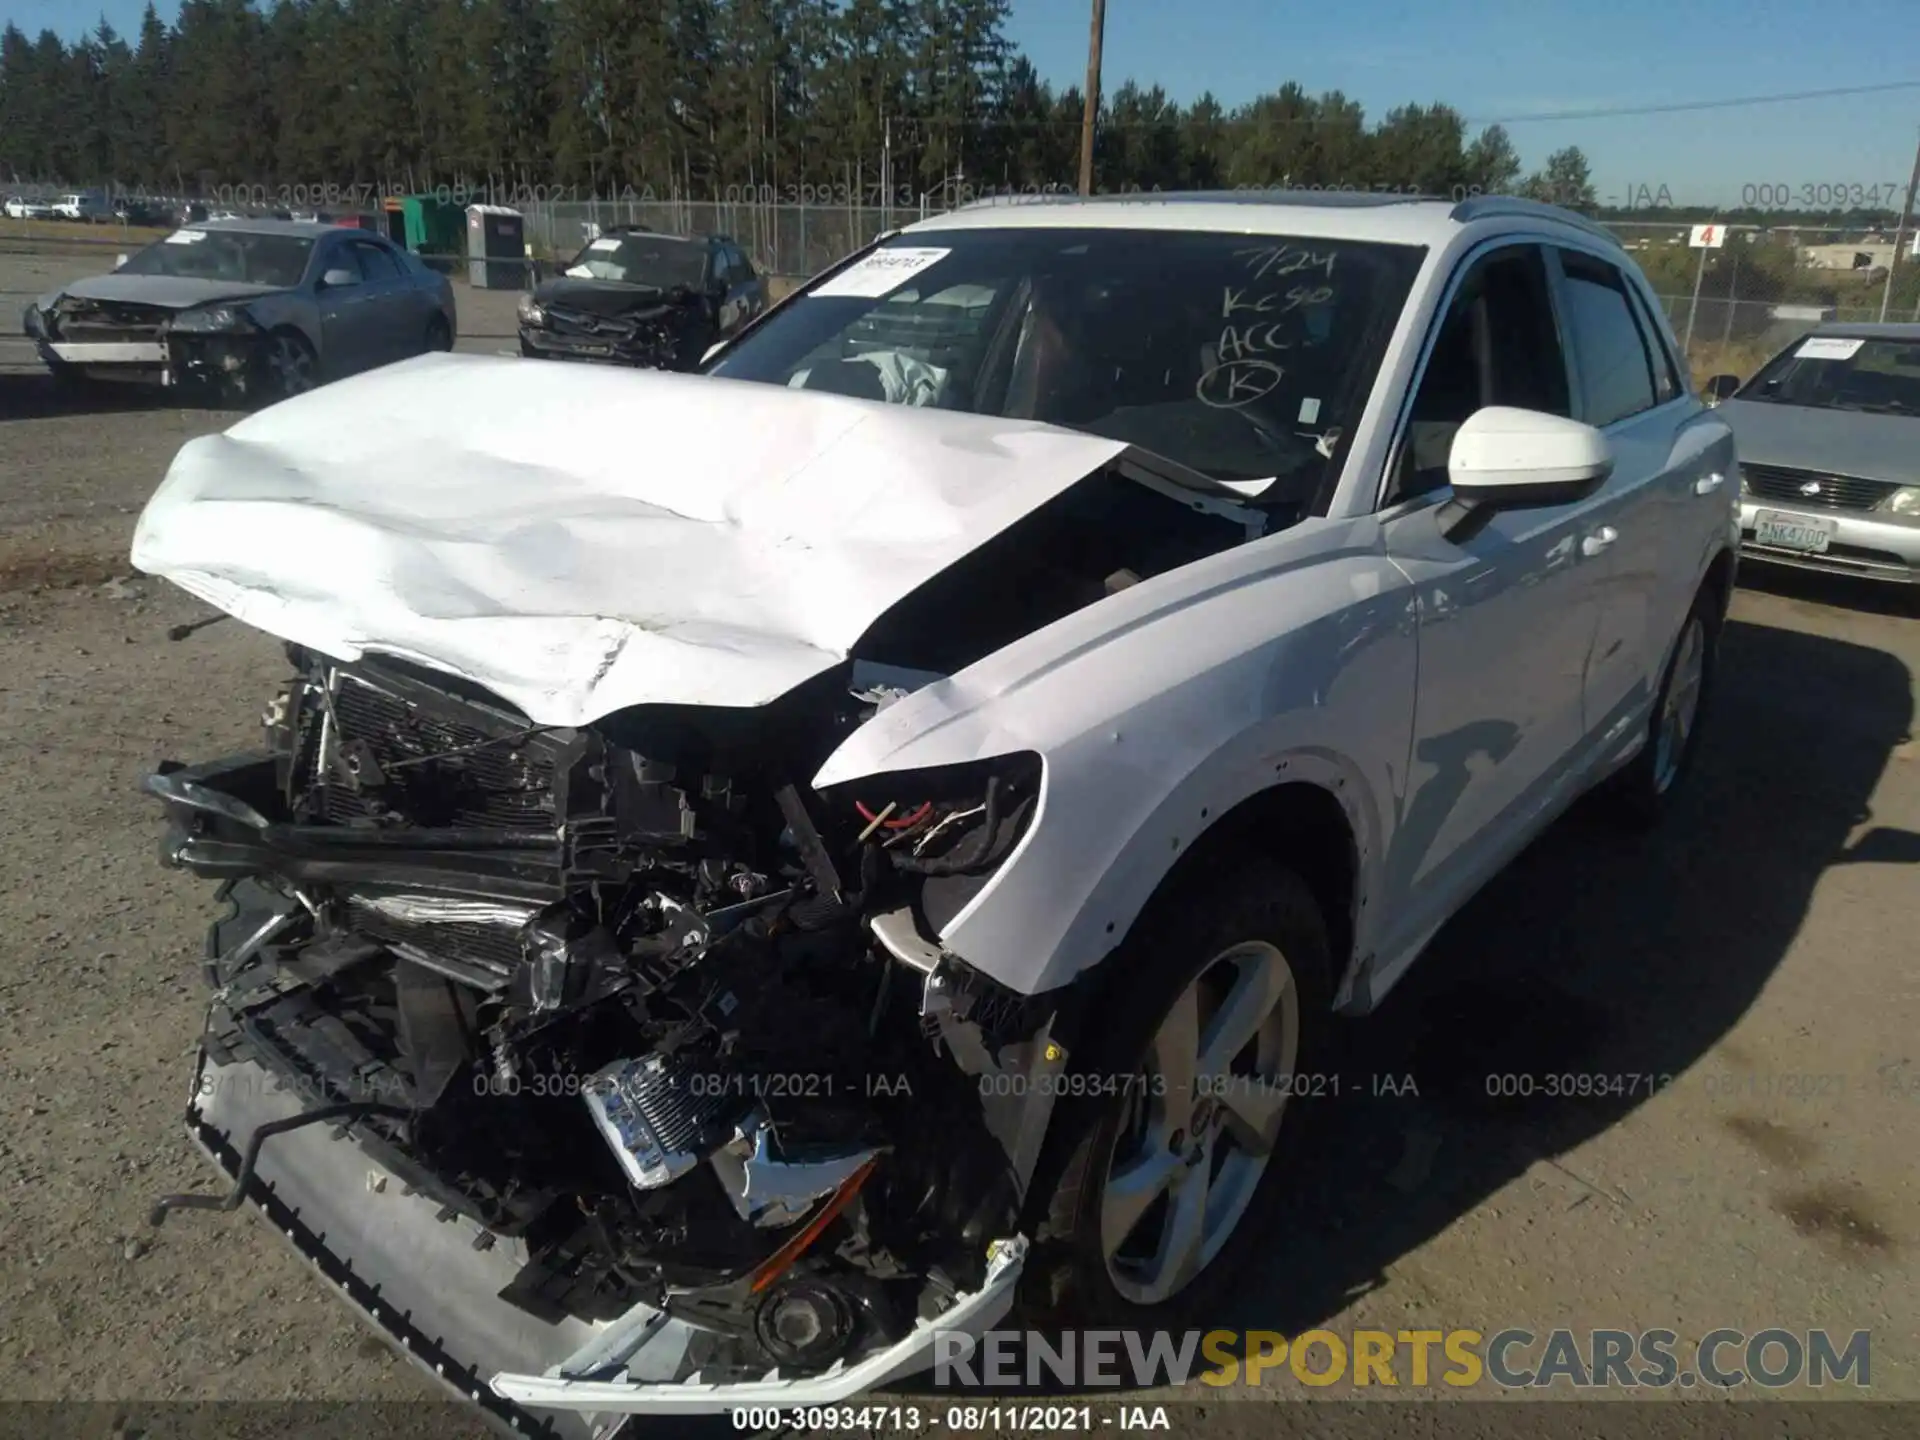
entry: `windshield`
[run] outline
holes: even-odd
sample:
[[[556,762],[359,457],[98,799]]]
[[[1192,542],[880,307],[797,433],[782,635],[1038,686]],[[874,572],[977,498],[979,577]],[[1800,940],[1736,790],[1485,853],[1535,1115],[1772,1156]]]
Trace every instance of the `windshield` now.
[[[574,259],[564,273],[569,277],[596,279],[668,289],[678,286],[697,289],[702,283],[706,256],[705,243],[678,237],[647,234],[605,235],[590,242]]]
[[[707,373],[914,405],[1049,422],[1132,443],[1221,481],[1267,482],[1261,500],[1307,504],[1370,391],[1386,340],[1424,251],[1412,247],[1263,235],[1113,229],[1011,228],[902,235],[808,292],[743,337]]]
[[[156,275],[290,287],[298,284],[305,272],[314,241],[306,237],[233,231],[182,229],[133,255],[118,273]]]
[[[1813,335],[1770,361],[1735,397],[1741,400],[1841,410],[1920,415],[1920,339],[1870,339]]]

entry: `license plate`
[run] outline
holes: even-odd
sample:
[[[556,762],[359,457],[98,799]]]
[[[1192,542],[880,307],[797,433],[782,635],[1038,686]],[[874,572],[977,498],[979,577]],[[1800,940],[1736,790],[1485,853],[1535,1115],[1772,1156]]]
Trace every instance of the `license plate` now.
[[[1761,545],[1812,553],[1822,553],[1828,550],[1838,527],[1830,520],[1772,512],[1761,512],[1756,519],[1755,543]]]

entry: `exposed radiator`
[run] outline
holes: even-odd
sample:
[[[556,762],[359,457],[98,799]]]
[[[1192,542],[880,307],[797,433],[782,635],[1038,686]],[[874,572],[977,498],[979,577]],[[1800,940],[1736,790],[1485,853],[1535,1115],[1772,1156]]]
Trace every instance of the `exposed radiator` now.
[[[359,793],[336,775],[317,776],[321,814],[335,824],[366,823],[390,809],[400,811],[412,826],[547,831],[557,824],[555,787],[558,769],[554,745],[543,736],[496,730],[428,711],[350,672],[340,672],[333,699],[333,713],[339,728],[327,747],[336,754],[362,744],[387,781],[386,793]]]

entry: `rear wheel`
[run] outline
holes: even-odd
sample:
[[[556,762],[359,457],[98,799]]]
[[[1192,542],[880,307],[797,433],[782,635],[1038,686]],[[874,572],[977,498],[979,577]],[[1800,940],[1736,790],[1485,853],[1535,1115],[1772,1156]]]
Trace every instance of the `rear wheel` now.
[[[450,351],[454,345],[451,327],[445,316],[436,314],[429,320],[426,331],[425,347],[428,352],[443,352]]]
[[[1277,864],[1253,860],[1215,879],[1183,887],[1107,964],[1127,965],[1123,991],[1102,1007],[1104,1036],[1093,1039],[1081,1071],[1091,1098],[1060,1102],[1057,1150],[1070,1149],[1063,1164],[1036,1173],[1037,1205],[1044,1205],[1043,1246],[1029,1267],[1027,1303],[1066,1322],[1176,1327],[1205,1313],[1244,1269],[1260,1239],[1262,1216],[1282,1193],[1309,1109],[1316,1103],[1306,1081],[1323,1063],[1330,1027],[1330,952],[1326,926],[1303,880]]]

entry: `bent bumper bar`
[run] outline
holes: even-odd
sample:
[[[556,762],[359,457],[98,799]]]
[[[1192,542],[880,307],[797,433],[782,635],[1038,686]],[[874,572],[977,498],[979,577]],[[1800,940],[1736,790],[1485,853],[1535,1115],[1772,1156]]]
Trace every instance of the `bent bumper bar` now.
[[[45,342],[46,348],[56,358],[66,363],[79,365],[121,364],[159,365],[167,360],[166,346],[157,342]]]
[[[960,1332],[978,1336],[994,1327],[1010,1311],[1027,1249],[1025,1236],[997,1242],[981,1289],[964,1296],[935,1320],[922,1320],[896,1344],[850,1365],[840,1364],[818,1376],[783,1378],[775,1370],[758,1381],[703,1384],[696,1373],[677,1383],[570,1379],[563,1373],[497,1375],[492,1384],[498,1394],[526,1406],[576,1409],[591,1412],[635,1414],[698,1414],[723,1412],[745,1406],[817,1406],[842,1402],[931,1367],[937,1334]],[[665,1328],[682,1323],[668,1319]]]
[[[747,1405],[806,1405],[836,1403],[932,1366],[936,1333],[961,1331],[977,1335],[995,1325],[1011,1308],[1028,1243],[1023,1236],[996,1243],[985,1283],[890,1347],[820,1375],[714,1384],[689,1371],[687,1356],[697,1327],[642,1306],[612,1324],[542,1320],[499,1297],[528,1259],[524,1244],[443,1209],[382,1167],[343,1129],[315,1126],[277,1136],[261,1149],[245,1201],[260,1212],[358,1314],[452,1394],[477,1406],[502,1432],[561,1440],[600,1440],[611,1432],[607,1421],[639,1414],[716,1414]],[[189,1135],[230,1181],[236,1177],[249,1135],[260,1125],[304,1110],[300,1096],[252,1060],[222,1064],[203,1054],[188,1114]]]

